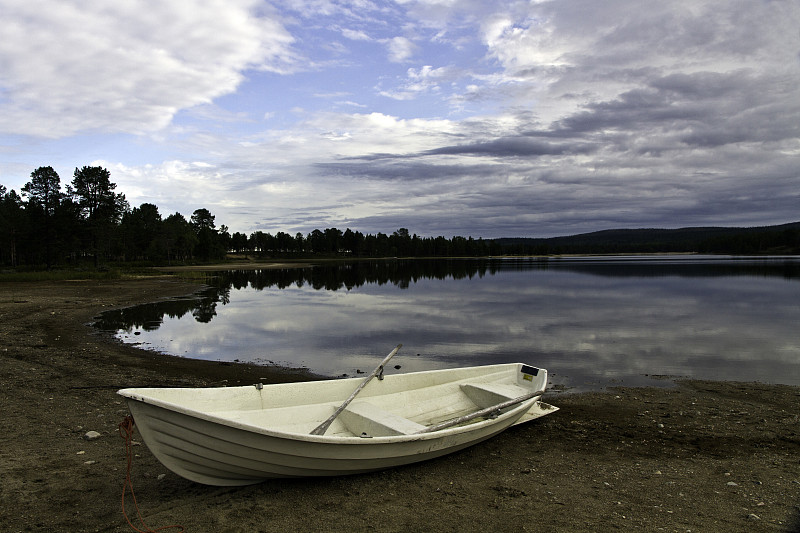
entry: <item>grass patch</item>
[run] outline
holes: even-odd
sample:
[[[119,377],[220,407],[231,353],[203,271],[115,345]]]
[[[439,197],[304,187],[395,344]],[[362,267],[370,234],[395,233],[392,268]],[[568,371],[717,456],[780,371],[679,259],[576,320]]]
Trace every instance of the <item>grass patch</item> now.
[[[0,282],[31,282],[54,281],[79,280],[117,280],[128,276],[128,272],[124,273],[119,268],[108,268],[110,269],[92,270],[84,270],[80,269],[72,270],[48,270],[38,271],[34,270],[26,271],[0,271]]]
[[[206,283],[218,276],[215,271],[195,271],[189,270],[187,271],[178,271],[170,273],[170,275],[180,279],[192,282]],[[224,271],[224,268],[219,269]]]

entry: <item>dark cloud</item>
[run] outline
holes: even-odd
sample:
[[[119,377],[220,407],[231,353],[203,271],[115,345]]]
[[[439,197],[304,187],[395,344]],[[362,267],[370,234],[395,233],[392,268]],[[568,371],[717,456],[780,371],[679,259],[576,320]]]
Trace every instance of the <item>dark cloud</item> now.
[[[519,157],[523,158],[545,156],[555,156],[573,154],[587,154],[594,151],[595,147],[584,142],[560,143],[544,142],[540,140],[521,137],[504,137],[492,141],[446,146],[424,152],[419,155],[473,155],[495,157]]]
[[[392,156],[386,155],[380,161],[367,156],[367,161],[360,161],[356,159],[345,159],[337,162],[319,163],[315,164],[316,171],[322,176],[333,176],[384,181],[413,182],[443,181],[483,175],[493,175],[497,170],[496,166],[488,164],[442,164],[417,160],[410,156]]]
[[[770,142],[797,138],[800,133],[800,124],[795,118],[800,112],[800,90],[788,79],[775,76],[754,76],[745,70],[723,73],[702,72],[691,74],[674,74],[650,80],[647,86],[622,93],[614,100],[594,102],[586,105],[583,110],[559,121],[556,127],[562,135],[586,135],[611,131],[628,133],[632,136],[651,135],[672,135],[685,144],[710,147],[742,142]]]

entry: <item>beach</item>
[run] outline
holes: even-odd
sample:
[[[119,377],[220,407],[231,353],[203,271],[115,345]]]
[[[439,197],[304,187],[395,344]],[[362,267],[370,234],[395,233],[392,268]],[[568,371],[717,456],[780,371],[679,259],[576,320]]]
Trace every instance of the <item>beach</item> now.
[[[243,488],[210,487],[189,482],[168,471],[153,457],[135,430],[131,479],[142,516],[151,529],[179,523],[188,531],[535,531],[800,531],[800,387],[752,383],[679,380],[664,388],[617,388],[591,393],[549,392],[543,400],[561,408],[554,414],[513,428],[488,441],[440,459],[377,473],[338,478],[274,480]],[[120,509],[126,470],[125,446],[117,430],[128,411],[117,389],[146,386],[200,387],[319,379],[306,370],[179,358],[146,351],[97,333],[89,325],[93,317],[106,310],[190,294],[199,286],[168,275],[104,281],[3,282],[0,287],[0,531],[131,531]],[[133,521],[136,511],[129,498],[125,506]],[[99,432],[100,438],[86,440],[87,432]]]

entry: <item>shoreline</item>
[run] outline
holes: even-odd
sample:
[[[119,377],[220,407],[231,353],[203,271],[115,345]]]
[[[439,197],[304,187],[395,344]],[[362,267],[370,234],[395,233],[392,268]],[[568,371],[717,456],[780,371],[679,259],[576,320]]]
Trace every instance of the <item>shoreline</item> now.
[[[561,408],[557,413],[509,430],[488,441],[440,459],[368,475],[308,480],[275,480],[235,490],[193,484],[164,469],[144,445],[136,446],[132,480],[143,516],[151,528],[179,522],[190,531],[378,530],[383,531],[452,531],[595,531],[599,529],[686,531],[800,531],[800,387],[678,379],[672,388],[615,387],[604,392],[548,394],[544,400]],[[116,427],[128,412],[116,389],[141,386],[213,386],[320,379],[306,370],[188,359],[151,352],[94,333],[88,324],[99,312],[196,292],[198,284],[167,276],[106,281],[13,282],[0,285],[0,396],[4,410],[0,423],[0,522],[6,531],[130,531],[119,507],[125,468],[124,449]],[[103,436],[91,442],[82,438],[90,430]]]
[[[229,270],[252,270],[269,269],[292,268],[305,268],[313,266],[316,263],[305,260],[295,262],[252,261],[244,262],[235,262],[220,264],[196,265],[185,265],[169,267],[161,266],[152,268],[156,271],[169,273],[174,272],[192,272],[190,271],[203,272]]]

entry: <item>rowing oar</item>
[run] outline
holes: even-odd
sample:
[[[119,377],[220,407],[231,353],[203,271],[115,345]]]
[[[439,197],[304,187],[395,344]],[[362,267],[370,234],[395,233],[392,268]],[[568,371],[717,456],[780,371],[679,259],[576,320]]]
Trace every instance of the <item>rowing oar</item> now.
[[[396,348],[389,353],[378,366],[373,370],[371,374],[364,379],[355,390],[336,410],[330,417],[314,429],[311,433],[313,435],[324,435],[331,424],[365,386],[377,375],[382,375],[384,366],[399,350],[402,346],[402,344],[398,344]]]
[[[502,409],[516,405],[541,395],[546,391],[543,389],[538,391],[525,394],[520,396],[497,404],[474,412],[469,414],[457,417],[429,426],[424,429],[417,432],[417,434],[428,433],[451,427],[477,418],[491,415]]]

